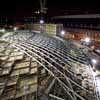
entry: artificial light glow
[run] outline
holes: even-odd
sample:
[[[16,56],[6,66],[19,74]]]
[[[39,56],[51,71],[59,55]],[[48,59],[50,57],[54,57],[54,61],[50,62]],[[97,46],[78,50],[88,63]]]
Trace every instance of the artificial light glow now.
[[[63,36],[65,33],[65,31],[62,30],[61,33]]]
[[[19,28],[16,27],[14,27],[14,31],[15,31]]]
[[[43,24],[45,22],[42,20],[40,20],[40,24]]]
[[[90,42],[90,38],[85,38],[85,42]]]
[[[5,32],[5,29],[2,29],[2,32]]]
[[[92,59],[92,63],[95,64],[97,63],[97,60],[96,59]]]
[[[100,53],[100,50],[95,50],[99,53]]]
[[[0,32],[5,32],[5,29],[1,29]]]
[[[39,14],[40,14],[40,11],[37,11],[34,13]]]

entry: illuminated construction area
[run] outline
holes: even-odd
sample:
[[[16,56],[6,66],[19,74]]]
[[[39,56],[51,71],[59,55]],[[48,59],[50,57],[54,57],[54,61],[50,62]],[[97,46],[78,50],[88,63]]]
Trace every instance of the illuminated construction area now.
[[[37,84],[37,66],[38,66],[36,62],[35,60],[34,62],[34,59],[28,57],[22,52],[21,52],[15,48],[11,47],[9,43],[2,42],[1,44],[0,42],[0,48],[1,46],[0,51],[0,100],[14,100],[16,98],[20,98],[21,96],[22,100],[26,100],[24,99],[27,98],[31,100],[34,100],[35,96],[36,98]]]
[[[0,45],[0,100],[100,100],[99,96],[99,92],[96,83],[92,68],[92,65],[90,64],[88,54],[84,53],[82,49],[73,44],[72,40],[65,39],[55,36],[49,36],[45,34],[41,34],[33,32],[23,31],[16,31],[3,36],[0,40],[1,40]]]

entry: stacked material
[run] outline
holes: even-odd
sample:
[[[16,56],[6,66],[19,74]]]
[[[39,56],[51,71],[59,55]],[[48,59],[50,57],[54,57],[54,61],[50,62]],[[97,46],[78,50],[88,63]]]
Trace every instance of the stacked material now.
[[[11,45],[5,42],[1,42],[0,45],[0,100],[9,100],[13,99],[14,100],[19,98],[23,98],[24,96],[31,95],[27,99],[34,100],[35,94],[37,90],[37,74],[36,76],[37,71],[37,67],[38,65],[34,59],[31,59],[28,57],[22,52],[21,52],[18,50],[12,47],[11,46]]]

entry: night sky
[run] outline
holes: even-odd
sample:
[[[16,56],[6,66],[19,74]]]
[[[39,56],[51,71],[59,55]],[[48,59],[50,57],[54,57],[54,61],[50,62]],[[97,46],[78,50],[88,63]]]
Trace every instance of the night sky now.
[[[47,16],[65,15],[70,14],[75,14],[90,13],[100,13],[100,9],[99,2],[98,2],[95,0],[89,0],[91,1],[85,0],[79,0],[81,1],[77,0],[79,1],[75,0],[47,0],[46,5],[47,9],[48,8],[47,12]],[[5,16],[11,19],[18,18],[16,19],[23,18],[25,16],[30,16],[28,17],[32,16],[32,12],[36,11],[39,7],[40,8],[39,0],[2,0],[2,1],[0,0],[0,17],[3,16],[1,17],[5,17]]]

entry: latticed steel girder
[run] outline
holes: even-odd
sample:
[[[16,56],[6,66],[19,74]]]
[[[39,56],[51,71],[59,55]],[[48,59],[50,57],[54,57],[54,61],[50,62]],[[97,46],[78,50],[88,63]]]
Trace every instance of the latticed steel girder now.
[[[83,52],[76,48],[73,44],[66,40],[66,45],[64,41],[61,41],[52,37],[49,37],[47,36],[34,33],[21,33],[23,34],[18,33],[9,37],[7,37],[7,41],[9,41],[14,44],[13,45],[14,47],[22,51],[30,57],[34,57],[35,60],[42,66],[58,81],[60,85],[65,91],[65,96],[69,96],[71,100],[75,100],[80,99],[80,100],[84,100],[87,99],[83,97],[78,93],[76,92],[78,87],[81,90],[79,91],[83,90],[87,92],[88,94],[92,94],[92,91],[87,90],[87,89],[77,82],[77,77],[76,73],[72,70],[72,67],[74,67],[74,63],[79,64],[83,64],[88,65],[87,58],[83,53]],[[71,52],[72,49],[75,54],[74,56]],[[62,77],[64,78],[59,78]],[[55,97],[57,96],[52,96]],[[75,87],[77,88],[74,88]]]

